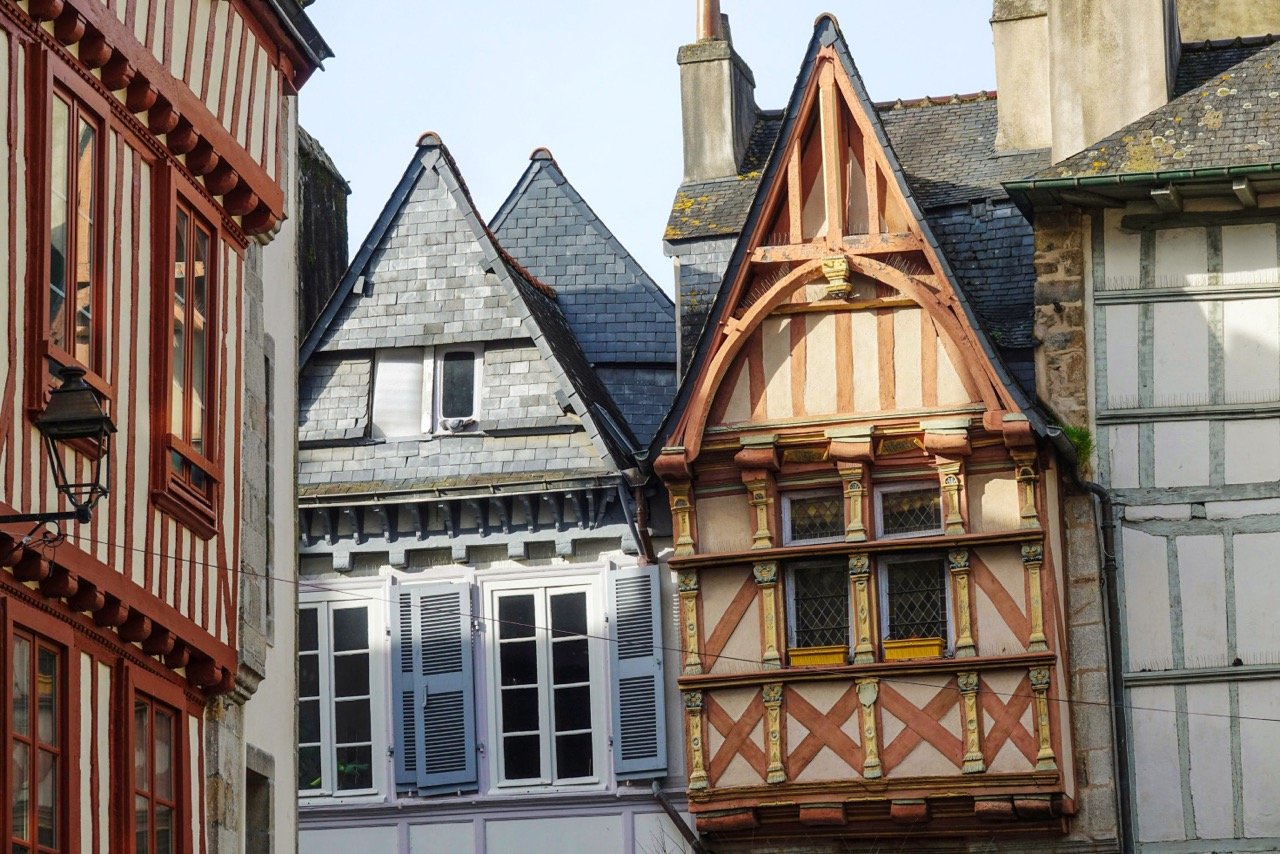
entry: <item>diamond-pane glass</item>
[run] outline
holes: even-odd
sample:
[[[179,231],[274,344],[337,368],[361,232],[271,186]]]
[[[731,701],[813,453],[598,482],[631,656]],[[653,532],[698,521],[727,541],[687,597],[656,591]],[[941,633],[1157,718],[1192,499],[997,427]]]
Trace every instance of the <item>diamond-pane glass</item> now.
[[[843,503],[839,492],[825,495],[794,497],[788,499],[790,522],[788,542],[841,538],[844,532]]]
[[[915,533],[929,533],[941,530],[942,525],[940,491],[937,487],[895,491],[881,492],[881,536],[888,536]]]
[[[849,609],[848,600],[849,586],[847,572],[842,566],[801,568],[794,570],[792,577],[795,623],[794,643],[796,647],[811,647],[847,644],[849,633]]]
[[[922,638],[945,638],[947,628],[946,605],[946,571],[940,559],[894,562],[889,565],[887,573],[887,596],[888,630],[886,639],[899,640]]]

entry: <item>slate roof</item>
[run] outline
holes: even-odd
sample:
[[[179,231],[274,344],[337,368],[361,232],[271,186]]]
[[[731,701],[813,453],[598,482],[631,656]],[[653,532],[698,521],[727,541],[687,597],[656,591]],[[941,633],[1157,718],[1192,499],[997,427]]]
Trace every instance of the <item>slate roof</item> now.
[[[1209,73],[1204,82],[1082,151],[1032,175],[1026,182],[1070,178],[1131,175],[1268,165],[1280,162],[1280,73],[1276,72],[1280,56],[1280,42],[1263,46],[1232,66],[1220,70],[1208,60],[1189,59],[1187,81],[1196,73]]]
[[[647,442],[675,392],[675,306],[573,187],[548,150],[536,149],[526,170],[489,224],[499,243],[533,276],[554,288],[557,304],[596,377],[604,372],[604,381],[624,418],[636,435]],[[659,370],[658,381],[643,388],[610,380],[619,373],[612,368]]]
[[[1276,41],[1276,36],[1268,35],[1254,37],[1183,44],[1175,80],[1174,97],[1180,96],[1205,83],[1212,77],[1251,57],[1260,50]]]

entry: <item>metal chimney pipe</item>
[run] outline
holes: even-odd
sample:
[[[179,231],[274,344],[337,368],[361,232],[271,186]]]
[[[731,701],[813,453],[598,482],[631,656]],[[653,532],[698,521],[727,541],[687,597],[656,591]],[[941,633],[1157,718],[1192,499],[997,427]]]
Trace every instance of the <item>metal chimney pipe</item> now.
[[[698,0],[697,7],[697,41],[724,39],[719,0]]]

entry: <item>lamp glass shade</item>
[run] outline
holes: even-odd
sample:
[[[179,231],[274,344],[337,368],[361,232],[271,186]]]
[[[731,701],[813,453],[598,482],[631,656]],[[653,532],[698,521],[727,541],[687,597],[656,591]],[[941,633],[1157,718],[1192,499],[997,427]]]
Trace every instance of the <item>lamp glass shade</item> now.
[[[58,441],[70,441],[80,439],[100,439],[117,431],[109,417],[103,412],[96,393],[84,380],[84,370],[73,367],[63,367],[60,373],[63,383],[51,392],[47,406],[35,422],[35,426],[46,438]]]

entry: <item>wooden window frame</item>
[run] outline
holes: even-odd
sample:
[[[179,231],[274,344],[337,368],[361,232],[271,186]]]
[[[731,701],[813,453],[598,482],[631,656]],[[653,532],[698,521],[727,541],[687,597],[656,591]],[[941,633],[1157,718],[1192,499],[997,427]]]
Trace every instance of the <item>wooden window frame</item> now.
[[[845,537],[845,527],[847,523],[842,510],[839,533],[826,537],[822,537],[795,539],[791,538],[791,504],[794,499],[829,497],[835,498],[843,508],[844,500],[839,486],[833,486],[828,488],[824,488],[785,492],[781,496],[782,534],[781,538],[784,546],[819,544],[844,541]]]
[[[153,226],[153,244],[160,250],[153,275],[152,350],[152,502],[161,510],[206,540],[218,533],[220,500],[223,477],[219,427],[223,414],[218,407],[223,309],[222,268],[220,255],[227,242],[219,225],[220,219],[212,205],[171,167],[161,170],[156,179],[164,184],[159,188]],[[176,232],[179,209],[188,216],[188,235],[200,228],[209,235],[209,256],[206,260],[206,310],[205,453],[201,454],[184,437],[173,432],[171,420],[171,378],[175,291]],[[189,468],[204,474],[207,484],[203,491],[188,482],[173,465],[172,456],[177,454]],[[190,333],[186,334],[184,362],[189,376],[191,368]],[[190,418],[190,406],[185,406],[184,421]],[[190,436],[190,426],[184,423],[184,433]]]
[[[107,183],[109,134],[116,129],[111,106],[100,93],[60,59],[46,51],[34,51],[29,68],[30,137],[29,240],[28,316],[35,333],[29,336],[29,363],[26,406],[32,416],[44,410],[50,391],[59,384],[51,365],[81,367],[86,371],[85,380],[100,396],[109,415],[116,392],[106,378],[107,296]],[[54,344],[49,334],[51,262],[53,102],[56,97],[70,104],[72,120],[85,117],[94,128],[96,136],[93,190],[96,207],[92,239],[91,340],[88,365],[75,357],[73,353]],[[75,260],[74,240],[68,238],[67,270],[73,269]]]
[[[436,346],[431,354],[431,364],[430,368],[432,381],[430,433],[448,435],[477,432],[481,413],[483,409],[483,384],[484,348],[482,344],[450,344]],[[470,415],[456,417],[465,423],[457,431],[444,428],[443,402],[444,392],[443,372],[447,356],[453,353],[465,353],[473,357],[473,376],[472,381],[473,403]]]
[[[120,769],[113,785],[118,798],[117,808],[121,817],[111,824],[121,839],[116,839],[131,850],[136,836],[136,817],[134,813],[134,798],[137,787],[134,763],[137,735],[134,725],[134,706],[139,697],[164,707],[174,715],[173,754],[173,821],[172,828],[173,854],[187,854],[196,850],[191,831],[194,805],[191,800],[191,780],[198,770],[190,767],[189,749],[190,731],[189,716],[197,710],[181,688],[161,677],[137,666],[127,663],[117,670],[119,704],[114,705],[112,712],[118,721],[117,731],[128,733],[121,748]],[[152,751],[151,767],[154,771],[154,755]]]

